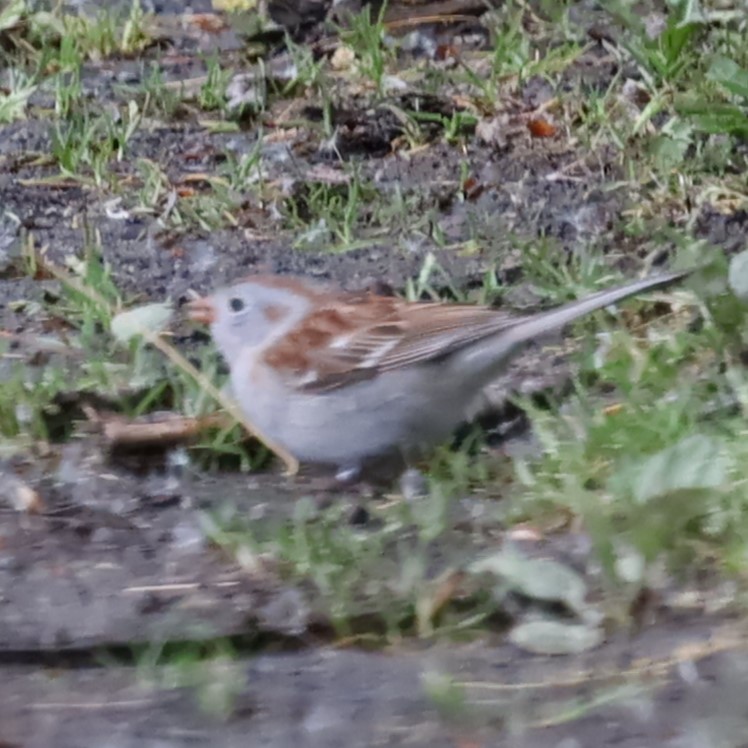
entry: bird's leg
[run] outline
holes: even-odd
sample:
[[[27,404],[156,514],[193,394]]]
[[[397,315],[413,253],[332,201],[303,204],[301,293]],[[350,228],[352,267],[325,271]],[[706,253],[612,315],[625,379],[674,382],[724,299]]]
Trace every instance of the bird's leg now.
[[[379,495],[389,487],[396,485],[405,500],[410,501],[426,496],[428,492],[428,483],[424,472],[406,461],[404,455],[390,455],[366,465],[354,464],[347,466],[339,466],[335,476],[335,480],[340,488],[348,488],[369,489],[364,491],[365,498],[371,498]]]
[[[333,476],[325,478],[317,482],[314,488],[316,505],[320,509],[324,509],[347,494],[351,507],[349,521],[353,524],[365,524],[369,518],[367,503],[374,498],[381,498],[388,488],[397,485],[405,501],[411,501],[428,494],[428,486],[424,474],[416,468],[408,466],[403,456],[398,453],[384,456],[370,460],[365,463],[353,463],[338,465]]]
[[[356,488],[354,495],[351,499],[351,506],[347,521],[352,525],[365,525],[369,520],[369,512],[366,506],[367,502],[374,494],[370,485],[366,480],[361,463],[343,466],[339,466],[335,474],[335,480],[339,489],[347,489]]]
[[[351,505],[351,521],[356,524],[363,524],[368,514],[364,508],[366,500],[371,498],[370,486],[363,476],[361,466],[354,464],[336,467],[334,474],[330,472],[329,467],[311,467],[311,475],[307,470],[303,483],[305,491],[312,499],[317,510],[325,510],[341,502]]]

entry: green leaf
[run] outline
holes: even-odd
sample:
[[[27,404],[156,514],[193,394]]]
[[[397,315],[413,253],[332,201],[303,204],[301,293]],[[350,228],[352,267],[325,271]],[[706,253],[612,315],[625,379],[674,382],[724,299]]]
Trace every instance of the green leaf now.
[[[748,113],[741,107],[733,104],[710,102],[703,98],[695,99],[689,96],[676,99],[675,104],[676,111],[683,117],[688,117],[695,128],[703,132],[718,134],[726,133],[744,135],[748,134]]]
[[[166,303],[152,303],[127,310],[116,315],[111,322],[111,332],[117,341],[126,344],[135,336],[148,332],[158,333],[164,329],[171,319],[173,312],[171,305]]]
[[[0,93],[0,123],[10,123],[16,120],[24,118],[28,100],[37,88],[35,85],[19,85],[15,89],[10,91],[7,95]]]
[[[26,12],[26,5],[24,0],[11,0],[4,8],[0,9],[0,31],[6,30],[15,26]]]
[[[539,654],[557,655],[566,654],[576,654],[587,651],[599,645],[603,639],[603,631],[597,627],[578,624],[572,624],[549,620],[537,620],[519,624],[509,632],[509,640],[517,646],[527,651]]]
[[[668,27],[681,28],[687,26],[695,26],[699,24],[703,24],[706,20],[705,15],[700,6],[700,0],[669,0],[668,5],[670,5],[670,15],[668,23]]]
[[[644,504],[658,497],[678,491],[718,488],[726,482],[731,464],[723,439],[698,434],[688,437],[626,469],[622,478],[628,478],[632,495],[638,503]]]
[[[730,287],[735,295],[743,302],[748,302],[748,249],[733,257],[730,262],[728,279]]]
[[[707,73],[707,78],[718,83],[732,93],[743,98],[748,104],[748,72],[731,59],[722,55],[718,55],[713,58]]]
[[[574,570],[552,560],[528,558],[511,546],[506,546],[499,552],[474,562],[469,569],[471,573],[479,573],[488,572],[498,577],[512,590],[520,593],[531,599],[547,602],[560,602],[573,612],[587,614],[588,607],[585,602],[586,592],[586,583]]]
[[[691,146],[693,141],[693,129],[691,124],[684,120],[676,117],[669,121],[658,137],[653,140],[651,150],[661,170],[667,170],[678,167],[683,161],[688,150]]]

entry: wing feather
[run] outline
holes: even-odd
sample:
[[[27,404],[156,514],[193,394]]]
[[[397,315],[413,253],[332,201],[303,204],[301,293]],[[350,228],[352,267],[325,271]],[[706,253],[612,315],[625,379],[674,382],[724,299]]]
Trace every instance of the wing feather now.
[[[375,376],[379,373],[439,359],[468,345],[502,331],[511,331],[518,341],[531,339],[551,329],[559,329],[579,317],[649,289],[665,287],[690,274],[692,270],[682,270],[647,278],[604,290],[554,309],[527,316],[510,314],[484,306],[437,303],[410,303],[397,298],[366,294],[350,294],[331,298],[319,296],[315,310],[264,352],[265,363],[280,372],[289,386],[303,391],[324,392]]]
[[[497,331],[519,319],[490,308],[471,305],[436,303],[412,304],[399,299],[372,295],[354,295],[337,299],[335,304],[318,308],[265,353],[265,363],[282,372],[288,384],[304,391],[323,392],[374,376],[378,373],[439,358],[456,349]]]

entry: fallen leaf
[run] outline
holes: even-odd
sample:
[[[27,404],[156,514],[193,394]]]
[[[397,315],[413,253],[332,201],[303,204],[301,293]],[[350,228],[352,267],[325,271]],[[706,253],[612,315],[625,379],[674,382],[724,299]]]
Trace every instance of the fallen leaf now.
[[[488,572],[498,577],[509,589],[518,592],[531,599],[546,602],[558,602],[563,604],[571,611],[586,616],[589,608],[585,601],[586,595],[586,585],[582,577],[570,568],[555,561],[546,559],[533,559],[525,556],[512,546],[508,545],[499,551],[475,562],[468,568],[471,573],[479,573]]]
[[[351,68],[356,58],[354,50],[350,47],[346,45],[342,45],[337,47],[330,59],[330,65],[333,70],[341,71],[346,70]]]
[[[111,332],[115,339],[122,343],[127,343],[134,337],[146,331],[156,333],[164,329],[172,317],[173,309],[169,303],[152,303],[130,309],[115,315],[111,322]]]
[[[257,7],[257,0],[212,0],[212,8],[217,11],[228,12],[248,11]]]
[[[466,200],[473,200],[480,196],[485,191],[485,186],[478,182],[476,178],[471,176],[465,179],[462,184],[462,191]]]
[[[528,129],[533,137],[544,138],[553,137],[557,132],[557,127],[545,119],[540,117],[528,120],[527,125]]]
[[[695,434],[642,460],[636,464],[627,466],[616,479],[630,482],[630,489],[634,499],[640,504],[644,504],[658,497],[678,491],[717,488],[726,482],[731,465],[730,457],[727,453],[723,441],[717,437]]]
[[[0,489],[0,498],[8,502],[16,511],[32,514],[40,514],[45,510],[44,503],[38,493],[30,486],[20,479],[13,475],[4,474],[2,477],[3,483],[2,489]]]
[[[509,640],[515,645],[524,650],[537,654],[557,655],[568,654],[576,654],[587,651],[599,645],[603,639],[603,631],[598,627],[575,624],[571,624],[550,620],[536,620],[517,625],[509,632]]]
[[[459,57],[459,49],[455,46],[451,44],[439,44],[436,48],[434,58],[439,61],[444,61],[451,60],[456,61]]]
[[[735,295],[743,302],[748,302],[748,251],[743,251],[732,258],[730,263],[728,279],[730,287]]]
[[[203,31],[211,33],[218,33],[229,27],[224,17],[214,13],[196,13],[194,14],[187,14],[184,18],[185,23],[196,27]]]

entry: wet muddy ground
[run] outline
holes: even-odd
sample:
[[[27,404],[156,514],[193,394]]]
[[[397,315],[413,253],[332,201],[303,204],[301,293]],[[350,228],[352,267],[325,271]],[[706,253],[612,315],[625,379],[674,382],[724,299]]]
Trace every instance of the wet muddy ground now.
[[[75,506],[76,498],[40,515],[4,514],[2,581],[0,720],[4,744],[13,746],[310,745],[507,745],[524,746],[591,745],[739,745],[746,727],[741,692],[746,675],[745,638],[739,618],[704,613],[701,600],[671,598],[641,631],[611,628],[605,645],[583,654],[550,658],[526,653],[503,641],[505,626],[496,621],[471,641],[401,639],[383,647],[365,636],[337,637],[311,586],[278,585],[277,576],[241,566],[205,540],[204,528],[218,507],[231,507],[256,521],[287,518],[300,491],[271,478],[219,477],[180,485],[180,502],[155,507],[148,487],[128,476],[98,475],[96,487],[80,484],[69,495],[90,490],[99,506]],[[378,630],[374,614],[365,604],[350,624],[364,633]],[[559,545],[548,544],[540,553],[559,556]],[[131,511],[114,514],[112,505],[131,503]]]
[[[421,504],[391,495],[368,501],[356,490],[337,497],[331,516],[317,506],[315,477],[288,478],[271,462],[250,473],[238,468],[258,450],[242,446],[212,459],[208,442],[133,459],[107,447],[90,422],[90,411],[135,417],[147,396],[161,408],[189,414],[197,397],[146,356],[141,370],[121,351],[113,354],[103,322],[92,323],[50,267],[93,283],[90,264],[111,269],[111,282],[127,305],[169,300],[176,304],[243,274],[265,270],[331,279],[350,289],[381,283],[399,292],[431,266],[422,290],[482,299],[489,275],[506,305],[525,309],[565,298],[566,288],[544,286],[543,263],[599,266],[625,276],[666,265],[685,235],[732,254],[744,246],[748,213],[724,194],[692,205],[672,187],[629,179],[628,163],[644,157],[635,141],[626,159],[591,125],[579,122],[578,97],[593,101],[621,80],[642,78],[633,60],[617,53],[624,37],[615,17],[588,3],[572,4],[565,18],[575,43],[565,55],[544,7],[512,9],[537,58],[557,61],[533,75],[491,78],[493,101],[481,100],[470,80],[489,79],[498,3],[391,3],[382,20],[399,52],[387,60],[385,77],[352,75],[347,56],[364,35],[348,36],[343,3],[334,11],[325,3],[269,4],[276,23],[264,36],[245,31],[255,11],[238,21],[212,15],[213,8],[154,2],[142,49],[86,58],[68,100],[69,112],[105,113],[117,137],[93,130],[105,154],[68,130],[68,152],[52,115],[61,105],[60,85],[50,79],[32,93],[23,119],[0,125],[0,326],[6,341],[0,376],[7,384],[22,366],[27,390],[44,392],[45,406],[26,417],[2,405],[20,425],[0,456],[0,746],[417,746],[669,746],[746,745],[746,657],[737,583],[706,569],[691,570],[632,601],[607,587],[583,527],[568,518],[515,527],[502,501],[511,481],[508,455],[538,451],[508,394],[561,396],[578,370],[558,348],[528,354],[488,394],[484,419],[493,431],[494,467],[480,479],[454,479],[450,502]],[[518,587],[494,598],[468,569],[477,557],[496,552],[509,538],[531,559],[548,559],[584,580],[584,604]],[[564,622],[577,617],[601,640],[560,656],[527,652],[506,634],[540,607]],[[216,62],[227,75],[217,90],[242,73],[245,107],[262,95],[262,110],[241,115],[207,104],[206,82]],[[170,340],[197,364],[205,361],[206,334],[175,321]],[[93,355],[103,356],[111,380],[83,364]],[[77,149],[86,155],[67,171],[60,160]],[[70,11],[94,18],[102,5],[91,3]],[[733,158],[740,165],[745,145],[738,143]]]

